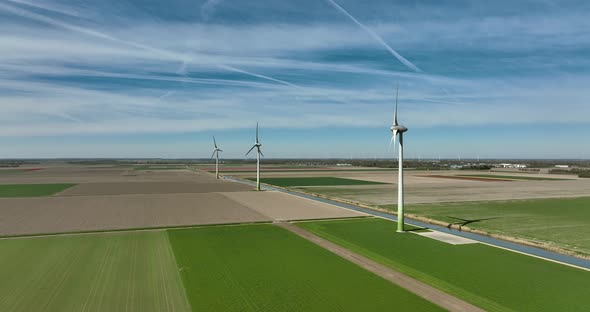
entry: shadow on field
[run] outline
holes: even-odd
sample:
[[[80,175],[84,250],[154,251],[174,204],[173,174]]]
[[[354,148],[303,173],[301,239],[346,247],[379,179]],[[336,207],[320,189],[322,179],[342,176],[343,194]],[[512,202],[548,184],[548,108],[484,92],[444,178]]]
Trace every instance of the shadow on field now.
[[[464,226],[466,226],[470,224],[488,220],[498,219],[501,217],[494,217],[475,219],[466,219],[455,217],[447,216],[447,218],[451,219],[458,220],[458,222],[450,223],[447,226],[447,228],[451,228],[451,226],[456,225],[460,226],[459,227],[459,231]]]

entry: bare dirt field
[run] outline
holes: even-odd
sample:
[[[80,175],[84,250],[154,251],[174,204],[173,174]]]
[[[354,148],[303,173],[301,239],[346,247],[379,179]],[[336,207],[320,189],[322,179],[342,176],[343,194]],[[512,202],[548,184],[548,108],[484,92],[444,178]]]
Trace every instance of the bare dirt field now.
[[[37,198],[0,198],[0,236],[8,236],[86,231],[119,230],[123,229],[255,222],[264,221],[354,217],[362,214],[275,192],[252,192],[252,186],[225,180],[218,180],[208,173],[185,170],[127,170],[123,168],[68,166],[50,166],[42,170],[0,176],[0,184],[65,183],[77,183],[77,185],[53,196]]]
[[[199,194],[180,194],[93,196],[56,197],[9,199],[0,199],[0,235],[15,235],[57,233],[66,232],[108,230],[153,227],[252,222],[265,221],[272,221],[272,219],[244,206],[217,193],[203,193]]]
[[[263,192],[240,192],[224,193],[225,196],[257,212],[276,220],[299,220],[310,219],[333,218],[342,218],[366,216],[365,214],[332,206],[278,192],[268,191]]]

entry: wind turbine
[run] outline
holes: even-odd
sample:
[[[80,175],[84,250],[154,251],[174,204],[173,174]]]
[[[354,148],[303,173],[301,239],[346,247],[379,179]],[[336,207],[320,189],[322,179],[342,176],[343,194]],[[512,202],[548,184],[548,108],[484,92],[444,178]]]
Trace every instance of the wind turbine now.
[[[397,217],[398,227],[397,232],[404,232],[404,208],[403,169],[403,133],[409,130],[405,126],[398,124],[397,116],[398,106],[398,94],[399,88],[396,88],[395,110],[393,124],[390,128],[392,135],[390,144],[395,142],[399,134],[399,155],[398,162],[399,166],[398,171],[398,210]]]
[[[259,127],[257,122],[256,129],[256,134],[255,143],[252,147],[246,154],[246,157],[255,147],[257,150],[257,177],[256,190],[260,192],[260,156],[264,157],[263,153],[262,153],[261,148],[262,144],[259,141]]]
[[[223,152],[224,151],[219,148],[218,147],[216,143],[215,137],[213,135],[214,146],[215,148],[211,157],[211,160],[215,155],[216,159],[216,178],[219,179],[219,152]]]

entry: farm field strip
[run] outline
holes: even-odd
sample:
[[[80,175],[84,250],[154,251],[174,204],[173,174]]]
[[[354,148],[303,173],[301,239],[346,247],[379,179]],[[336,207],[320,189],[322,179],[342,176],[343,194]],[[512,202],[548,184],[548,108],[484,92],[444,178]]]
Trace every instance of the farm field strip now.
[[[169,226],[240,223],[267,221],[273,220],[226,197],[221,193],[196,193],[188,194],[118,195],[114,196],[77,196],[34,198],[6,198],[0,199],[0,236],[12,236],[36,234],[114,230],[137,228],[159,228]]]
[[[427,283],[489,311],[554,311],[558,310],[577,311],[584,311],[590,303],[590,299],[586,294],[590,292],[590,272],[535,258],[482,244],[452,245],[416,235],[395,233],[395,222],[378,219],[361,219],[357,220],[297,223],[297,225],[315,234]]]
[[[12,197],[41,197],[54,195],[67,189],[74,186],[76,184],[69,184],[65,183],[61,184],[57,184],[53,183],[54,184],[0,184],[0,198],[3,197],[11,198]]]
[[[481,174],[463,174],[459,175],[455,175],[458,177],[472,177],[481,178],[498,179],[519,180],[542,181],[556,181],[571,180],[573,179],[554,178],[542,177],[520,176],[503,175]]]
[[[302,186],[324,186],[347,185],[379,185],[387,183],[349,179],[345,178],[329,177],[292,177],[282,178],[276,177],[278,178],[261,178],[261,182],[264,183],[283,187]],[[255,181],[257,180],[254,178],[248,178],[248,180]]]
[[[191,311],[165,231],[152,232],[99,235],[81,235],[62,237],[33,238],[18,240],[0,240],[0,279],[0,310],[5,311],[182,311]]]
[[[401,310],[438,311],[442,309],[419,297],[285,230],[272,225],[257,225],[226,228],[206,228],[191,230],[169,230],[169,236],[187,292],[189,301],[195,311],[326,311],[331,310],[370,311],[385,310],[395,306]]]

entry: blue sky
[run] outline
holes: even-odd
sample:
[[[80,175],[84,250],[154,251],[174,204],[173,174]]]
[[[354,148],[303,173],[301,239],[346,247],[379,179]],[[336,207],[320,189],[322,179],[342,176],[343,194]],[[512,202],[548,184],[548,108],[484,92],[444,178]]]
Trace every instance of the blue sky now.
[[[211,135],[216,135],[226,157],[241,158],[252,144],[256,121],[260,121],[263,150],[267,157],[391,157],[394,153],[388,147],[396,83],[400,88],[400,121],[410,128],[405,140],[408,157],[437,158],[590,158],[590,35],[589,3],[585,1],[468,1],[238,0],[141,0],[0,0],[0,158],[28,157],[209,157],[212,149]]]

